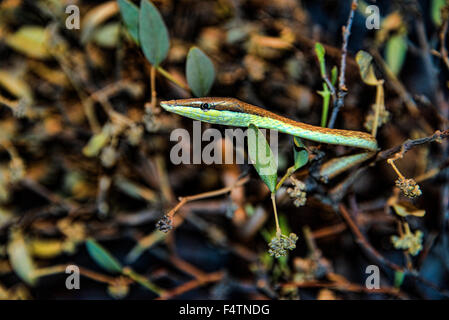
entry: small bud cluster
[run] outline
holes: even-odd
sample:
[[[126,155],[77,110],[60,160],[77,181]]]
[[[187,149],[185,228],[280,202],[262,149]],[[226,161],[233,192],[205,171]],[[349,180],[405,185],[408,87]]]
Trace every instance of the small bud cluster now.
[[[129,286],[125,279],[124,278],[120,278],[111,284],[110,284],[107,289],[109,295],[115,299],[122,299],[126,297],[128,295],[129,291]]]
[[[296,248],[296,241],[298,240],[298,236],[294,233],[290,233],[289,236],[283,235],[278,235],[271,240],[269,244],[269,248],[268,253],[276,258],[287,255],[287,250],[292,250]]]
[[[419,230],[417,230],[414,234],[408,229],[407,228],[408,232],[407,232],[403,235],[399,237],[394,235],[390,238],[393,244],[396,249],[400,249],[407,250],[410,254],[414,256],[418,254],[422,249],[422,243],[423,233]]]
[[[420,189],[418,184],[416,183],[414,179],[412,179],[398,178],[395,183],[398,188],[403,192],[405,196],[412,199],[420,196],[422,193]]]
[[[143,135],[143,127],[135,124],[132,124],[127,130],[125,134],[126,134],[128,141],[131,145],[136,146],[139,144]]]
[[[166,233],[173,229],[172,221],[168,215],[164,215],[156,224],[156,228],[160,231]]]
[[[27,114],[27,110],[29,106],[29,103],[26,98],[21,98],[18,103],[16,107],[16,108],[13,109],[13,115],[18,118],[21,119],[21,118],[25,118]]]
[[[116,163],[118,159],[119,155],[115,148],[113,146],[109,145],[102,149],[100,157],[102,165],[107,168],[109,168],[113,167]]]
[[[147,109],[143,118],[143,122],[145,126],[145,129],[149,132],[155,132],[159,129],[159,125],[155,118],[155,116],[151,110],[149,109]]]
[[[307,198],[306,197],[307,195],[305,191],[306,187],[306,186],[303,182],[296,179],[292,177],[290,177],[290,179],[294,185],[294,188],[288,188],[287,191],[288,195],[293,199],[294,199],[294,205],[297,207],[304,206],[306,202]]]
[[[378,128],[387,123],[390,119],[390,112],[386,110],[384,106],[380,109],[378,121],[377,127],[378,125]],[[366,118],[364,125],[364,126],[368,131],[372,131],[374,123],[375,117],[375,113],[373,110]],[[374,105],[373,108],[375,107]]]

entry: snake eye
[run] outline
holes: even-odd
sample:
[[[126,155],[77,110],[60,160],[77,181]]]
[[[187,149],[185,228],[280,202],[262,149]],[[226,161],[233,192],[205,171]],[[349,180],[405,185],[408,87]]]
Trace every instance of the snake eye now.
[[[200,106],[200,108],[204,111],[209,110],[211,107],[209,103],[202,103]]]

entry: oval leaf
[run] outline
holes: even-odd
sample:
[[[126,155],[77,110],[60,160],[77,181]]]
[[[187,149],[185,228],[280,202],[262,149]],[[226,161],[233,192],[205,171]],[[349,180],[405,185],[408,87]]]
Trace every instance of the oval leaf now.
[[[189,51],[187,58],[186,69],[187,80],[190,87],[195,96],[199,97],[206,96],[209,92],[211,88],[215,78],[215,72],[213,64],[211,60],[200,49],[196,47],[192,47]]]
[[[122,18],[132,39],[138,44],[139,42],[139,11],[138,7],[128,0],[118,0],[118,2]]]
[[[319,61],[321,74],[324,77],[326,73],[325,62],[325,50],[321,43],[317,42],[315,45],[315,50],[317,57]]]
[[[405,60],[407,49],[407,39],[406,35],[393,35],[388,41],[386,45],[385,60],[392,72],[396,75],[401,71],[403,64]]]
[[[146,58],[153,66],[157,66],[166,58],[169,47],[169,37],[167,29],[163,20],[157,8],[148,0],[141,0],[141,6],[139,18],[139,38],[142,49]]]
[[[272,193],[275,192],[276,185],[277,181],[277,162],[269,145],[265,137],[259,129],[254,125],[250,123],[248,133],[248,152],[249,156],[252,161],[255,168],[261,178],[267,186]]]
[[[294,137],[294,166],[295,170],[297,170],[305,165],[308,161],[308,152],[301,140],[298,137]]]
[[[331,71],[331,84],[334,85],[336,84],[338,75],[338,70],[337,66],[334,66]]]
[[[93,239],[88,239],[86,242],[86,246],[89,254],[94,261],[101,267],[107,271],[113,273],[122,273],[122,266],[109,252]]]
[[[400,288],[403,283],[403,282],[405,278],[405,273],[402,271],[395,271],[394,278],[394,284],[395,288]]]
[[[442,8],[446,5],[446,0],[432,0],[431,9],[431,15],[433,23],[437,26],[440,26],[442,23],[442,19],[441,12]]]

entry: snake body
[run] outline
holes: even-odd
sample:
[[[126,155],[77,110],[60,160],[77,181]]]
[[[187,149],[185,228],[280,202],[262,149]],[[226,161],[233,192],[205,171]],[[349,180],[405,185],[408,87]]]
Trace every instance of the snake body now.
[[[358,131],[325,128],[296,121],[279,115],[259,107],[246,103],[234,98],[217,98],[197,98],[162,101],[161,105],[165,110],[193,119],[205,122],[229,126],[246,127],[252,124],[260,128],[270,129],[295,136],[304,139],[322,143],[360,148],[367,150],[365,152],[350,156],[343,157],[338,161],[332,160],[322,166],[321,173],[322,177],[331,178],[349,167],[366,160],[373,156],[378,149],[377,141],[373,136],[367,133]]]

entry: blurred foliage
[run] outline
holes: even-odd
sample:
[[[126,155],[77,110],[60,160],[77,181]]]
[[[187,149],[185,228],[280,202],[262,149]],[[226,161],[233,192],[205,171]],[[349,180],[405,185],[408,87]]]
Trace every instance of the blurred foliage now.
[[[398,169],[412,179],[401,178],[382,160],[326,183],[314,178],[323,160],[344,154],[341,147],[311,144],[279,134],[279,164],[275,164],[266,139],[260,148],[268,152],[273,174],[261,175],[262,164],[256,160],[255,165],[172,165],[170,131],[182,127],[191,132],[191,121],[162,111],[158,101],[205,95],[235,97],[305,123],[326,126],[328,113],[335,105],[332,88],[336,89],[341,66],[342,46],[341,28],[347,21],[351,1],[239,1],[222,0],[94,1],[6,0],[0,2],[0,299],[110,298],[281,299],[312,299],[447,298],[448,230],[448,143],[443,139],[406,150],[397,160]],[[448,128],[447,1],[400,1],[359,1],[347,49],[344,105],[337,116],[336,128],[364,131],[363,127],[375,135],[383,152],[410,139],[419,139]],[[223,190],[217,197],[200,197],[182,205],[172,218],[173,230],[167,234],[155,229],[155,222],[180,203],[177,198]],[[382,292],[366,292],[364,268],[372,263],[382,268]],[[363,8],[372,4],[380,6],[380,29],[367,30]],[[67,265],[79,266],[82,290],[66,290]],[[66,24],[68,4],[79,7],[80,29],[69,29]],[[341,206],[348,207],[352,221],[366,241],[362,241],[338,211]],[[281,235],[273,224],[270,191],[276,199]],[[410,193],[422,195],[412,199],[401,193],[398,186]],[[266,250],[271,242],[273,255],[284,254],[277,260]],[[397,271],[381,261],[389,261],[400,267]],[[250,127],[256,136],[263,136],[257,127]],[[222,147],[230,141],[223,139],[215,142]],[[278,180],[277,169],[286,173]],[[249,179],[237,186],[244,175]]]

